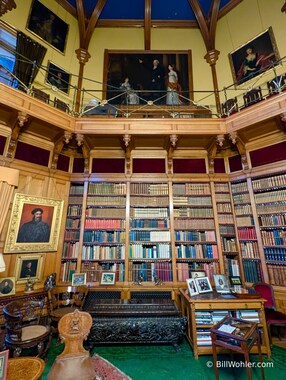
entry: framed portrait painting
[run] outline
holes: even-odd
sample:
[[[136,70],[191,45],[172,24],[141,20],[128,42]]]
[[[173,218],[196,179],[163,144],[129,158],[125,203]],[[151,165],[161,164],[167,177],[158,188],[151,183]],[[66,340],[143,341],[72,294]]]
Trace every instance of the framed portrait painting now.
[[[8,277],[4,278],[1,278],[0,281],[0,297],[8,296],[11,295],[15,294],[15,277]]]
[[[28,278],[35,282],[40,282],[42,278],[44,258],[44,254],[40,254],[28,255],[25,254],[21,255],[17,255],[16,259],[15,272],[16,284],[27,283]]]
[[[13,204],[11,214],[7,235],[4,248],[4,253],[35,252],[57,251],[60,228],[63,205],[63,201],[16,193]]]
[[[234,82],[237,86],[246,82],[277,65],[280,58],[272,29],[271,27],[229,54],[229,59]]]
[[[102,272],[100,284],[103,285],[114,285],[115,283],[115,272]]]
[[[27,24],[27,29],[49,44],[53,47],[58,50],[62,53],[64,53],[65,49],[69,26],[53,12],[45,6],[38,0],[33,0],[30,11]]]
[[[5,350],[0,352],[0,380],[6,380],[7,378],[8,363],[9,355],[9,350]]]
[[[69,90],[70,80],[71,75],[67,72],[61,68],[49,61],[48,64],[46,79],[47,83],[52,85],[54,90],[59,90],[63,92],[68,94]]]

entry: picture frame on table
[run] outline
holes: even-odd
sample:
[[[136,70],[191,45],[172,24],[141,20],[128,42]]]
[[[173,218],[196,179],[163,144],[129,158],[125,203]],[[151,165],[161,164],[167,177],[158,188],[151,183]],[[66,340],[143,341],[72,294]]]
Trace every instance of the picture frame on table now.
[[[75,286],[86,285],[86,273],[73,273],[72,276],[72,286]]]
[[[0,380],[6,380],[7,378],[8,363],[9,355],[9,350],[5,350],[0,352]]]
[[[242,285],[242,281],[240,276],[229,276],[229,280],[231,285],[234,286],[238,286]]]
[[[63,53],[64,53],[66,45],[69,28],[69,25],[60,18],[48,8],[44,5],[38,0],[33,0],[31,6],[26,28],[31,32],[54,48]]]
[[[191,297],[199,294],[199,293],[196,282],[195,283],[195,279],[188,279],[186,280],[189,292],[189,294]]]
[[[16,193],[14,198],[7,235],[4,247],[4,253],[37,252],[42,252],[57,251],[64,200],[59,200],[39,197],[31,195]]]
[[[199,277],[195,278],[195,282],[197,286],[199,293],[203,293],[212,292],[213,290],[210,282],[208,277],[204,276],[206,277]]]
[[[6,277],[0,279],[0,297],[10,296],[11,295],[15,294],[15,277]]]
[[[248,41],[237,49],[230,53],[229,54],[229,58],[234,84],[239,85],[248,81],[256,77],[262,73],[273,68],[279,64],[280,57],[274,35],[272,27],[269,27],[268,29],[252,39]],[[250,48],[252,51],[247,52]]]
[[[191,278],[194,279],[200,277],[204,277],[206,276],[206,272],[203,270],[191,270]]]
[[[43,270],[44,258],[44,254],[32,254],[30,255],[25,254],[16,256],[15,275],[16,284],[21,284],[26,283],[28,279],[32,280],[34,282],[40,282],[42,278]]]
[[[227,277],[223,274],[215,274],[214,276],[214,280],[216,291],[219,293],[229,293],[230,291],[230,289]]]
[[[102,272],[101,277],[100,285],[114,285],[115,283],[115,272]]]

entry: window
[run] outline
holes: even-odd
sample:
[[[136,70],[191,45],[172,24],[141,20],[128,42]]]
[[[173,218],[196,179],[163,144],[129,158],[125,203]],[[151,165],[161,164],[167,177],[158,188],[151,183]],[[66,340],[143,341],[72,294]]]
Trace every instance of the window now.
[[[17,86],[17,82],[14,78],[12,74],[14,69],[16,57],[16,48],[17,34],[16,30],[4,23],[5,22],[0,21],[0,82],[16,87]]]

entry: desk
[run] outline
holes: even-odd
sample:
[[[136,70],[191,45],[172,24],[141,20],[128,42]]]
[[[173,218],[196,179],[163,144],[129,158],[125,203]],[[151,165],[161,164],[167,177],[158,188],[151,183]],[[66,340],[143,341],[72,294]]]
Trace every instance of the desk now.
[[[248,376],[248,380],[252,380],[251,371],[249,353],[252,347],[256,344],[258,351],[260,364],[262,364],[262,360],[260,339],[258,327],[258,323],[247,321],[241,319],[229,317],[225,317],[211,329],[212,348],[214,359],[214,365],[216,380],[218,380],[219,376],[217,362],[217,346],[228,350],[243,354],[245,359],[246,370]],[[263,365],[260,366],[263,380],[265,379]]]
[[[42,359],[34,357],[22,357],[18,358],[13,358],[8,360],[8,365],[7,380],[36,380],[40,379],[44,371],[45,367],[45,363]]]
[[[261,348],[262,353],[266,354],[270,359],[271,353],[267,327],[264,310],[264,304],[265,300],[261,298],[237,298],[226,295],[217,294],[216,292],[201,294],[197,296],[190,297],[186,289],[180,289],[179,294],[179,300],[183,315],[187,317],[188,323],[187,332],[186,336],[193,350],[195,359],[200,355],[212,355],[212,348],[210,332],[214,325],[226,316],[236,317],[253,321],[257,321],[261,334],[262,339]],[[257,346],[251,348],[251,353],[258,353]]]

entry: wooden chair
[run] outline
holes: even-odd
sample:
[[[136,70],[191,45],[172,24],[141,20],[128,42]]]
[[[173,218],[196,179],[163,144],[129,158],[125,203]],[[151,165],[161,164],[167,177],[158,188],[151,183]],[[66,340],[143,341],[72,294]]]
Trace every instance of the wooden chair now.
[[[276,310],[276,302],[274,297],[274,293],[272,285],[265,283],[257,283],[252,286],[259,295],[268,301],[264,305],[265,311],[265,315],[268,328],[268,332],[271,345],[272,341],[272,328],[274,325],[277,329],[279,339],[281,340],[281,328],[286,328],[286,314],[285,314]]]
[[[243,95],[244,105],[246,107],[254,104],[262,100],[263,100],[262,91],[260,85],[258,88],[254,88],[250,90]]]
[[[13,357],[21,356],[22,353],[29,356],[45,357],[47,351],[50,345],[52,336],[48,318],[43,315],[43,311],[45,300],[44,298],[40,301],[28,300],[14,301],[10,302],[3,308],[3,312],[5,320],[5,325],[6,333],[4,341],[5,346],[12,351]]]
[[[33,86],[31,94],[36,98],[44,102],[49,104],[50,99],[50,95],[41,90],[34,87]]]
[[[54,107],[62,111],[67,113],[69,112],[69,108],[67,104],[59,99],[55,97],[54,100]]]
[[[41,377],[45,369],[45,362],[43,359],[34,357],[22,357],[18,358],[12,358],[8,360],[8,367],[7,380],[37,380],[41,379]]]
[[[282,91],[286,89],[286,75],[280,75],[267,82],[267,85],[269,93],[270,96],[281,92]]]
[[[227,100],[223,103],[222,104],[222,112],[224,116],[228,116],[236,112],[238,112],[238,108],[237,97],[235,97]]]
[[[73,312],[65,315],[59,320],[58,328],[60,336],[65,346],[63,351],[56,359],[52,366],[47,378],[47,380],[59,379],[63,379],[67,380],[72,379],[96,379],[96,375],[93,362],[89,354],[89,351],[85,350],[83,346],[83,342],[87,337],[90,331],[92,324],[92,318],[89,313],[76,310]]]
[[[49,307],[49,316],[52,322],[52,325],[54,329],[54,332],[57,332],[58,323],[63,316],[67,314],[75,311],[76,309],[81,310],[87,294],[88,292],[88,288],[85,284],[80,286],[57,286],[53,288],[48,291]]]

